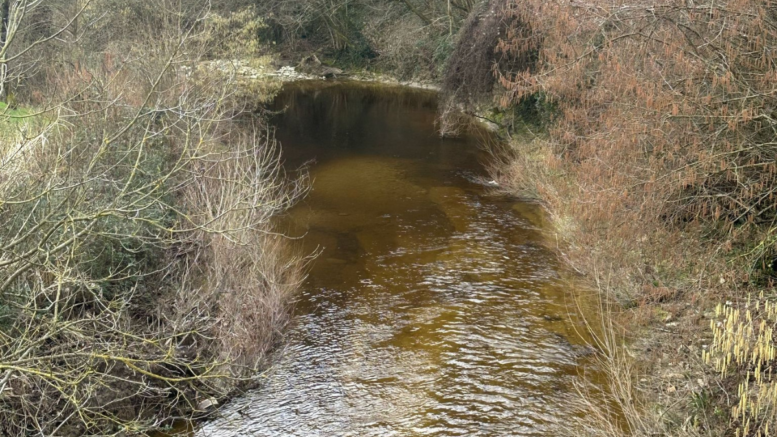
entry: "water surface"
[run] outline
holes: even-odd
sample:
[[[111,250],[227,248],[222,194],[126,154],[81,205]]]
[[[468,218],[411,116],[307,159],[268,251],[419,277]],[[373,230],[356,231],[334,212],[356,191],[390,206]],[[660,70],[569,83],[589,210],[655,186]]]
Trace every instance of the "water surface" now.
[[[277,355],[260,388],[228,406],[220,419],[204,424],[199,431],[199,436],[526,436],[553,435],[552,424],[569,416],[572,384],[584,359],[576,330],[582,329],[559,273],[559,266],[544,242],[539,211],[533,206],[498,196],[479,180],[486,174],[479,164],[478,134],[470,134],[458,139],[441,140],[434,131],[435,96],[432,92],[354,84],[306,83],[288,85],[273,108],[283,112],[272,119],[291,169],[308,161],[313,183],[312,193],[283,219],[283,228],[291,235],[300,236],[306,251],[320,250],[296,308],[296,320],[286,344]]]

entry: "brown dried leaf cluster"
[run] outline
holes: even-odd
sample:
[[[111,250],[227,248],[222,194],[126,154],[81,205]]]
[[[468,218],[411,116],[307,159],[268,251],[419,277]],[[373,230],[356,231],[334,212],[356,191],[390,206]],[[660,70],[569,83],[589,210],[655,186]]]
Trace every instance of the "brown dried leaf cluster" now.
[[[668,433],[672,435],[735,435],[738,429],[747,429],[747,435],[763,435],[765,427],[774,421],[774,411],[758,415],[760,423],[744,425],[730,410],[743,395],[736,388],[748,369],[733,379],[710,374],[710,369],[698,360],[709,334],[706,311],[722,299],[745,305],[748,291],[757,290],[773,294],[777,229],[777,43],[777,4],[771,1],[504,1],[505,20],[512,25],[495,49],[506,57],[536,51],[536,63],[528,68],[495,68],[498,80],[505,91],[497,98],[504,109],[530,101],[554,116],[545,134],[523,139],[495,171],[508,188],[543,200],[555,218],[559,235],[570,244],[562,249],[572,264],[628,309],[622,313],[627,324],[648,316],[645,330],[628,329],[649,372],[661,373],[666,365],[684,365],[688,390],[673,389],[670,396],[654,378],[642,385],[644,406],[627,390],[613,390],[620,403],[622,427],[600,428],[600,435]],[[719,381],[715,389],[695,382],[709,379]],[[666,409],[652,420],[643,419],[659,408]],[[661,351],[653,356],[645,350]]]

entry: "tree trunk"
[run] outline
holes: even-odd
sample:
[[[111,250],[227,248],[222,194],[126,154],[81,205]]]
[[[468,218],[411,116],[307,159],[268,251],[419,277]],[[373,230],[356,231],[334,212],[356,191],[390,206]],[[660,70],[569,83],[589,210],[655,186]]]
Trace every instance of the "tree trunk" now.
[[[0,46],[4,45],[7,37],[8,27],[8,23],[10,8],[10,4],[11,0],[2,0],[2,4],[0,6],[0,15],[2,18],[2,22],[0,26]]]
[[[1,0],[0,9],[0,52],[4,53],[0,61],[0,100],[5,100],[7,93],[6,87],[7,69],[7,65],[5,59],[6,50],[3,50],[7,40],[10,5],[11,0]]]

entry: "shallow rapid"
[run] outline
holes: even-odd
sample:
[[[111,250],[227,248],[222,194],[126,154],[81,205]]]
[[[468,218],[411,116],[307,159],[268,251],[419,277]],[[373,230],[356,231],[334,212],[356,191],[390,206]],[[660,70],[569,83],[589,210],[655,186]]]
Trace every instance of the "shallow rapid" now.
[[[541,215],[535,206],[494,194],[479,163],[481,133],[474,131],[456,139],[442,140],[435,134],[435,96],[433,92],[343,83],[290,83],[276,101],[273,122],[290,170],[306,163],[313,180],[312,193],[278,224],[287,235],[297,236],[307,252],[320,251],[302,288],[291,332],[256,389],[225,407],[221,417],[202,425],[196,435],[206,436],[519,436],[554,435],[553,424],[570,417],[573,385],[588,357],[577,332],[584,330],[571,294],[559,274],[560,269],[543,236]]]

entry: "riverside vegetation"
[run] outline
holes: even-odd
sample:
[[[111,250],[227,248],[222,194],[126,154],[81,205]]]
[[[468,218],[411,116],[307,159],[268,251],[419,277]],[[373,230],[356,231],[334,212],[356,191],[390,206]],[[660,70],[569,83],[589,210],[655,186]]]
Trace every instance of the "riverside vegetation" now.
[[[530,61],[522,71],[496,69],[503,117],[527,107],[544,133],[517,142],[497,172],[507,190],[539,198],[554,218],[565,257],[601,292],[606,321],[599,345],[610,380],[613,411],[603,411],[600,404],[590,404],[582,429],[589,435],[712,435],[767,436],[777,429],[774,326],[775,273],[777,269],[777,161],[775,105],[777,6],[771,1],[676,2],[506,2],[503,14],[510,24],[495,48],[498,54],[526,53]],[[619,339],[626,337],[629,344],[622,348]]]
[[[172,419],[200,414],[231,392],[250,383],[287,320],[289,302],[302,275],[301,262],[272,231],[269,219],[305,192],[305,179],[288,179],[282,171],[278,147],[257,116],[242,122],[240,115],[270,99],[279,85],[263,82],[248,90],[231,74],[214,74],[197,67],[211,58],[258,57],[260,48],[254,36],[263,23],[252,13],[220,15],[229,4],[212,5],[208,2],[83,0],[71,1],[1,1],[0,82],[5,102],[0,117],[0,429],[1,435],[135,435],[169,424]]]
[[[238,126],[240,109],[258,109],[274,85],[250,81],[261,91],[234,92],[233,77],[198,69],[204,60],[257,58],[262,40],[288,63],[316,53],[322,63],[442,84],[441,132],[453,136],[463,111],[496,122],[509,146],[495,151],[492,172],[503,191],[542,202],[551,218],[559,253],[579,275],[572,280],[593,287],[590,298],[602,303],[602,320],[591,321],[602,366],[609,374],[608,403],[587,387],[580,388],[581,419],[573,426],[575,435],[767,436],[777,427],[777,381],[773,380],[777,230],[775,112],[777,6],[770,0],[627,1],[451,0],[292,0],[196,2],[87,0],[1,1],[0,69],[3,91],[0,215],[5,226],[0,230],[0,367],[0,428],[9,435],[139,432],[225,395],[251,375],[283,322],[288,295],[298,279],[299,263],[271,233],[267,219],[302,193],[304,183],[283,178],[272,138],[259,126]]]

